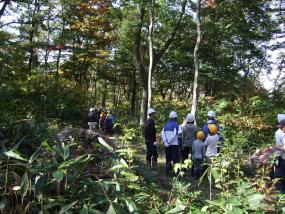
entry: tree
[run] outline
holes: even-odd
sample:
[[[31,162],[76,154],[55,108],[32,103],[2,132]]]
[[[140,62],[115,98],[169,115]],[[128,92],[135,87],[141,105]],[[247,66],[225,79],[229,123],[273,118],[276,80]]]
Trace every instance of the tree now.
[[[193,87],[193,95],[191,112],[194,116],[196,114],[198,99],[198,86],[199,68],[199,51],[201,40],[202,35],[201,34],[201,20],[200,16],[201,10],[201,0],[197,0],[196,3],[197,7],[196,12],[197,33],[196,46],[195,44],[194,55],[194,59],[195,73]]]

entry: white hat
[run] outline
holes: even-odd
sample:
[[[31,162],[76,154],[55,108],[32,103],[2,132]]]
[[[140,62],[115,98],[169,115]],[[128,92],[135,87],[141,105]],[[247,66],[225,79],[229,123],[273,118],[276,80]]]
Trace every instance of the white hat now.
[[[156,112],[153,108],[149,108],[147,112],[148,116],[149,115]]]
[[[195,119],[194,115],[191,113],[189,113],[186,118],[187,121],[189,122],[193,122]]]
[[[90,110],[90,112],[96,110],[94,108],[90,108],[89,112]]]
[[[216,116],[215,112],[211,110],[211,111],[208,112],[207,116],[210,117],[215,117]]]
[[[279,123],[283,120],[285,120],[285,114],[279,114],[277,115],[278,123]]]
[[[177,118],[177,113],[173,111],[171,113],[170,111],[169,118],[174,119],[172,118]]]

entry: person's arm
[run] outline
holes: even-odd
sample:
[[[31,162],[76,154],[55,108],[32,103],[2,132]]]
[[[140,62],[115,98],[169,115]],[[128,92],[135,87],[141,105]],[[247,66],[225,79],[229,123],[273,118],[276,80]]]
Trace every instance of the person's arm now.
[[[211,143],[208,136],[207,138],[206,136],[206,139],[204,143],[206,147]]]

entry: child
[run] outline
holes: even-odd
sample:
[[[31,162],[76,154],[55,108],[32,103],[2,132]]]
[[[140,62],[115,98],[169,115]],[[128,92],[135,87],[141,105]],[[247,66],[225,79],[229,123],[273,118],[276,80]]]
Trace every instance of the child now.
[[[209,135],[207,136],[205,141],[205,145],[207,149],[206,148],[206,153],[205,155],[208,163],[209,162],[210,164],[211,160],[211,157],[219,155],[218,154],[218,150],[219,144],[218,146],[219,141],[219,137],[217,133],[218,129],[217,125],[213,124],[209,124],[208,127],[209,131]]]
[[[203,142],[205,136],[203,131],[198,131],[196,135],[197,140],[194,141],[192,148],[192,156],[193,164],[192,168],[194,169],[194,176],[197,178],[199,178],[201,175],[203,171],[203,169],[202,164],[204,163],[205,153],[205,146]]]

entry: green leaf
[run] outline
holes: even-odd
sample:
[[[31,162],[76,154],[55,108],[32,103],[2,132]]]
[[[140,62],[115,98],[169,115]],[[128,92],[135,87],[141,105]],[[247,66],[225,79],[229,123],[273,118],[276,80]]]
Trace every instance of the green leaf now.
[[[42,144],[31,156],[29,159],[29,164],[30,164],[37,158],[42,147]]]
[[[2,200],[1,198],[0,205],[0,209],[4,209],[6,205],[6,200],[4,197]]]
[[[61,164],[58,168],[60,169],[72,166],[73,165],[80,164],[85,162],[89,160],[91,156],[89,155],[91,154],[85,154],[85,155],[78,157],[75,159],[70,160],[66,161],[65,161],[62,163]]]
[[[79,213],[80,214],[88,214],[88,209],[84,207],[84,208],[81,209]]]
[[[135,201],[130,200],[132,199],[125,198],[125,201],[127,206],[130,213],[132,213],[138,210],[134,202]]]
[[[263,203],[262,202],[265,196],[260,194],[253,194],[255,195],[251,195],[247,197],[247,198],[249,202],[250,207],[253,209],[255,209],[263,207]]]
[[[13,148],[12,151],[16,151],[19,147],[23,141],[26,137],[25,135]]]
[[[66,160],[69,156],[70,153],[69,146],[65,146],[64,148],[63,146],[63,159]]]
[[[12,151],[4,152],[4,153],[6,156],[14,158],[18,160],[26,161],[28,160],[22,157],[18,154],[15,152],[11,150]]]
[[[64,175],[63,174],[61,171],[57,171],[53,172],[53,177],[58,183],[62,180]]]
[[[112,202],[112,204],[110,204],[110,206],[106,214],[127,214],[128,212],[119,204],[115,202]]]
[[[62,207],[61,208],[60,212],[58,213],[60,214],[64,214],[65,213],[73,207],[78,201],[74,201],[76,202],[73,202],[69,204]]]
[[[128,172],[122,171],[121,174],[128,180],[132,182],[133,182],[137,181],[139,177],[134,174],[130,172]]]
[[[28,191],[30,184],[28,174],[26,171],[23,177],[22,176],[21,187],[21,191],[22,201],[23,199],[26,195]]]
[[[166,212],[166,214],[170,214],[179,213],[185,210],[186,206],[180,205],[178,206],[177,206],[174,208]]]
[[[98,140],[100,144],[104,146],[111,152],[113,152],[113,148],[107,143],[106,142],[102,137],[98,137]]]

